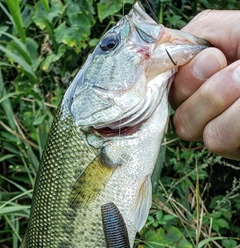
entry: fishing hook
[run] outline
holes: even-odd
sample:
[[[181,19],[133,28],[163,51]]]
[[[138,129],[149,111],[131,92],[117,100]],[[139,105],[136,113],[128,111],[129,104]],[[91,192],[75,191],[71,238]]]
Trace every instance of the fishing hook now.
[[[174,66],[177,66],[177,63],[175,62],[174,61],[170,54],[167,50],[166,48],[165,50],[166,52]]]

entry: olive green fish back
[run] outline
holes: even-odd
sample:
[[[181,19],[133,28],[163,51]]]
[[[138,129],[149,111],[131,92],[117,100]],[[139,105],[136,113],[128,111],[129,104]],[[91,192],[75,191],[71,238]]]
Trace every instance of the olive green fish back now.
[[[29,222],[28,228],[24,242],[21,247],[24,248],[29,248],[46,247],[57,248],[72,247],[71,242],[71,236],[73,232],[71,225],[73,222],[76,214],[74,208],[70,206],[70,197],[75,184],[84,169],[96,156],[85,144],[81,139],[79,134],[73,126],[72,117],[60,107],[55,118],[42,159],[37,178],[33,197],[31,214]]]

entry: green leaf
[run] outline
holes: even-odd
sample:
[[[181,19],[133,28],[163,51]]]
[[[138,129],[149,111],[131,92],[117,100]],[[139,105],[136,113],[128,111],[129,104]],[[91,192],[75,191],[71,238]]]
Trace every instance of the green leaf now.
[[[37,71],[38,68],[43,59],[41,56],[40,58],[38,52],[39,48],[38,43],[34,40],[30,38],[27,38],[27,49],[32,62],[32,67],[34,71]]]
[[[11,103],[9,99],[9,97],[7,97],[6,100],[1,102],[1,107],[4,111],[4,116],[5,114],[7,121],[8,119],[8,124],[12,130],[13,128],[14,132],[16,129],[16,125],[13,118],[14,114],[13,109]],[[1,66],[0,68],[0,98],[5,98],[8,94],[5,88],[5,86],[2,75]]]
[[[122,7],[122,0],[117,0],[113,1],[109,0],[101,0],[99,4],[98,2],[98,16],[101,23],[105,18],[106,18],[113,15],[119,11]]]
[[[6,34],[7,29],[8,31],[8,26],[1,26],[0,29],[0,33],[1,31],[0,36],[0,38],[2,34]]]
[[[32,68],[22,57],[11,52],[2,46],[0,44],[0,50],[5,53],[7,57],[8,57],[20,65],[22,70],[24,71],[29,78],[32,83],[37,83],[37,79],[35,74]]]
[[[201,3],[206,6],[206,8],[210,9],[214,9],[215,7],[215,6],[211,4],[206,0],[199,0],[199,3]]]
[[[203,247],[207,244],[212,242],[212,241],[225,239],[225,237],[210,237],[212,238],[208,238],[203,240],[198,243],[198,248],[202,248]]]
[[[176,247],[176,245],[180,248],[193,248],[191,244],[186,240],[181,231],[179,231],[176,227],[170,226],[165,230],[162,227],[160,228],[156,231],[151,230],[147,232],[144,236],[146,243],[150,244],[152,248],[169,247]]]
[[[30,197],[32,197],[32,193],[31,195],[32,190],[29,191],[27,190],[21,185],[5,177],[0,175],[0,179],[2,179],[12,184],[23,192],[23,194],[26,194]],[[2,205],[0,207],[1,208],[4,206]]]
[[[45,20],[47,20],[48,13],[46,11],[44,7],[40,1],[38,2],[37,2],[34,9],[35,9],[35,13],[32,18],[32,19],[37,26],[42,30],[44,30],[46,27]]]
[[[223,213],[221,212],[223,211],[215,211],[210,215],[214,218],[212,219],[217,219],[221,217]]]
[[[172,215],[166,214],[165,216],[164,214],[163,220],[168,221],[175,219],[176,218]]]
[[[42,5],[46,11],[46,12],[50,12],[49,1],[47,0],[40,0],[42,4]]]
[[[25,6],[22,12],[22,16],[23,26],[26,30],[33,22],[32,19],[34,13],[34,9],[33,6],[29,5]],[[28,35],[29,37],[29,34]]]
[[[219,227],[215,221],[213,221],[212,225],[212,229],[217,232],[219,232]]]
[[[0,162],[5,161],[3,160],[7,160],[13,157],[14,157],[16,156],[12,154],[8,154],[6,155],[5,155],[0,158]]]
[[[14,93],[9,93],[4,95],[4,96],[0,98],[0,104],[10,98],[14,96],[19,96],[17,95],[22,94],[22,92],[12,92]]]
[[[56,41],[59,43],[63,43],[67,45],[68,47],[75,48],[78,53],[81,49],[82,48],[86,46],[85,44],[84,46],[84,41],[87,40],[88,34],[86,33],[82,33],[82,31],[73,29],[74,28],[68,28],[65,22],[59,26],[55,31]],[[84,22],[83,20],[82,25]],[[88,23],[88,20],[87,21]]]
[[[167,247],[168,244],[169,246],[169,242],[166,240],[165,236],[165,232],[163,228],[159,228],[157,231],[151,230],[148,231],[144,236],[144,237],[146,241],[149,245],[154,248]]]
[[[222,228],[230,229],[228,222],[224,219],[222,218],[218,218],[220,219],[213,219],[213,223],[215,223],[215,225],[220,226],[218,227]]]
[[[214,197],[211,199],[211,202],[209,208],[212,208],[213,209],[217,207],[218,206],[218,202],[222,200],[224,196],[222,195],[218,195]]]
[[[88,42],[94,20],[93,18],[94,10],[91,4],[92,1],[84,1],[77,0],[73,1],[70,1],[67,6],[66,13],[68,17],[68,20],[59,25],[54,31],[57,42],[66,44],[69,48],[74,48],[78,54],[81,50],[81,49],[86,47]]]
[[[228,248],[233,248],[237,247],[237,242],[235,240],[231,239],[226,239],[222,240],[222,243],[223,247]]]
[[[54,62],[58,61],[65,53],[66,51],[66,47],[63,45],[61,45],[58,50],[58,54],[51,53],[45,58],[47,59],[44,59],[41,65],[41,69],[48,72],[49,70],[50,65]]]
[[[60,0],[52,0],[51,3],[51,11],[50,15],[58,16],[62,15],[65,9],[65,8]]]
[[[33,125],[37,126],[42,124],[47,115],[45,114],[46,115],[37,116],[34,121],[33,124]]]
[[[31,38],[27,38],[27,49],[30,56],[31,60],[32,61],[37,59],[39,55],[38,54],[39,45],[38,44],[35,40]]]
[[[0,31],[0,34],[4,35],[8,37],[13,41],[8,43],[9,46],[14,48],[23,58],[30,66],[32,63],[31,58],[29,56],[26,46],[26,44],[25,44],[20,40],[12,35],[8,33]],[[8,48],[9,50],[9,47]]]
[[[157,221],[158,220],[162,219],[163,215],[163,212],[162,211],[157,211],[156,214]]]
[[[100,39],[98,39],[94,38],[96,39],[92,39],[89,41],[89,45],[92,47],[94,47],[98,44],[99,40]]]
[[[0,215],[8,214],[13,213],[25,212],[25,211],[30,209],[31,206],[25,206],[19,205],[17,206],[10,206],[2,208],[2,210],[0,207]],[[29,213],[29,211],[26,212]]]

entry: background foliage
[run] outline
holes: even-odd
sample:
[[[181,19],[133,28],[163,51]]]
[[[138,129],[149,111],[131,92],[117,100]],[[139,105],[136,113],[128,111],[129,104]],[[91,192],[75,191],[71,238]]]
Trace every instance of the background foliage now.
[[[64,91],[85,60],[87,55],[97,43],[99,39],[108,28],[116,23],[131,7],[133,0],[126,0],[123,8],[122,0],[108,1],[78,0],[0,0],[0,106],[0,172],[0,247],[18,247],[24,235],[29,214],[33,186],[43,148],[45,144],[55,111]],[[240,247],[240,219],[239,215],[240,207],[240,167],[237,161],[226,160],[208,152],[201,143],[186,142],[179,139],[170,125],[161,150],[157,167],[153,177],[154,193],[153,205],[147,223],[136,239],[136,247],[200,247],[224,247],[229,248]],[[160,22],[169,27],[179,29],[185,25],[196,14],[206,8],[225,9],[240,9],[240,2],[232,0],[175,0],[158,0],[150,2]]]

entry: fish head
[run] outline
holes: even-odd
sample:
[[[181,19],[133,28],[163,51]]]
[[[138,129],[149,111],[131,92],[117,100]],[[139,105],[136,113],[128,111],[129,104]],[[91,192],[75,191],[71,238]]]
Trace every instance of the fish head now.
[[[193,57],[208,45],[206,41],[191,35],[180,31],[168,29],[162,25],[157,23],[146,13],[141,4],[137,1],[130,12],[125,16],[112,28],[103,36],[93,52],[88,58],[81,70],[78,73],[64,96],[63,103],[74,118],[74,122],[76,126],[87,127],[93,127],[96,129],[108,128],[112,130],[117,130],[124,127],[134,126],[150,116],[158,104],[161,97],[153,88],[156,82],[152,83],[157,76],[168,71],[165,77],[157,83],[157,87],[168,87],[171,76],[175,73],[177,67],[186,63]]]

